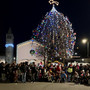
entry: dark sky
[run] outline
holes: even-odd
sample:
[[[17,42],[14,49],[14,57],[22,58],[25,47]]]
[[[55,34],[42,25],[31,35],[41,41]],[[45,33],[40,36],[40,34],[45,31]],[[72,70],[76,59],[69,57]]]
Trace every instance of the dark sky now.
[[[11,27],[14,35],[14,43],[16,47],[16,44],[23,42],[27,40],[31,39],[32,34],[32,30],[36,28],[43,18],[45,16],[46,12],[49,12],[53,6],[48,3],[48,0],[0,0],[0,54],[4,53],[5,46],[4,48],[5,42],[5,37],[7,32],[9,28],[10,27]],[[77,33],[77,40],[76,47],[79,46],[80,48],[81,49],[77,52],[84,52],[86,49],[85,45],[82,45],[81,43],[81,39],[85,37],[90,38],[90,0],[56,0],[60,2],[59,6],[56,6],[56,9],[60,12],[62,12],[66,17],[67,15],[69,19],[71,23],[72,21],[74,31]],[[83,51],[82,49],[83,47]]]

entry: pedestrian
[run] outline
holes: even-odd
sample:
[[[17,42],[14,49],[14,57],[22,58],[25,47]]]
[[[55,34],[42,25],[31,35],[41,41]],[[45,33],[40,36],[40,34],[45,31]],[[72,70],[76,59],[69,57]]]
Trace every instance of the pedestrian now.
[[[66,76],[65,71],[62,71],[61,74],[61,82],[65,82],[67,77],[67,74]]]
[[[22,82],[25,83],[26,81],[26,66],[24,62],[21,66],[22,79]]]
[[[68,82],[71,82],[72,78],[73,69],[71,64],[70,66],[69,64],[68,70],[67,68],[68,78]]]

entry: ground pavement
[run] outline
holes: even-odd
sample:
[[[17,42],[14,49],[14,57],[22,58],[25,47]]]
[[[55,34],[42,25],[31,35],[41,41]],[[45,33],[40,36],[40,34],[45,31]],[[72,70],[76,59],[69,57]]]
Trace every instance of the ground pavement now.
[[[40,82],[36,82],[34,83],[7,83],[3,84],[5,83],[0,83],[0,90],[90,90],[90,86],[80,85],[81,84],[67,83],[54,83]]]

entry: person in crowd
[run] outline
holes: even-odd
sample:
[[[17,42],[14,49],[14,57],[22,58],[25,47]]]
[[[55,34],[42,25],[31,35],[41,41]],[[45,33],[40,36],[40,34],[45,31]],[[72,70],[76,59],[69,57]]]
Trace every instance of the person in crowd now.
[[[66,73],[64,72],[66,71],[62,71],[61,74],[61,82],[65,82],[67,77]]]
[[[77,62],[76,67],[77,71],[79,71],[79,66]]]
[[[74,83],[79,83],[79,75],[77,71],[75,71],[73,76],[72,81],[76,82]]]
[[[30,65],[28,65],[27,70],[26,77],[26,79],[29,83],[31,80],[31,69]]]
[[[34,62],[33,63],[31,66],[31,75],[32,73],[31,77],[31,81],[34,82],[35,82],[35,78],[36,70],[36,66]]]
[[[82,71],[84,68],[82,64],[80,64],[79,71]]]
[[[6,72],[5,65],[6,64],[2,63],[1,75],[2,82],[5,82],[6,78]]]
[[[38,78],[41,83],[42,80],[42,70],[40,68]]]
[[[84,65],[80,64],[80,66],[77,62],[77,65],[73,65],[71,64],[68,66],[60,65],[60,62],[57,66],[56,64],[54,65],[51,63],[47,64],[44,68],[43,65],[38,64],[38,66],[35,65],[35,63],[29,64],[25,62],[23,63],[17,64],[17,65],[14,63],[10,64],[4,63],[0,63],[0,82],[9,82],[13,83],[22,82],[24,83],[28,81],[33,82],[37,81],[54,82],[64,82],[68,81],[70,82],[74,81],[75,83],[88,84],[88,83],[90,79],[90,65],[88,64],[89,65]]]
[[[53,70],[49,70],[48,73],[48,81],[51,82],[52,82],[52,73],[51,75],[52,71]]]
[[[68,81],[69,83],[72,79],[72,75],[73,71],[72,65],[70,64],[67,70],[68,76]]]
[[[22,75],[21,68],[21,64],[18,64],[17,70],[18,74],[18,82],[21,82],[22,80]]]
[[[48,72],[46,67],[44,67],[44,81],[47,82],[48,80],[48,73],[50,72]]]
[[[90,75],[89,70],[87,70],[85,74],[85,78],[84,83],[87,84],[88,84],[88,79],[89,81]]]
[[[82,70],[80,76],[80,84],[84,84],[85,74],[85,70]]]
[[[22,63],[21,68],[22,78],[22,82],[25,83],[26,81],[26,74],[27,70],[26,72],[26,67],[25,63]]]
[[[14,77],[12,64],[10,64],[9,67],[9,79],[12,84],[14,81]]]

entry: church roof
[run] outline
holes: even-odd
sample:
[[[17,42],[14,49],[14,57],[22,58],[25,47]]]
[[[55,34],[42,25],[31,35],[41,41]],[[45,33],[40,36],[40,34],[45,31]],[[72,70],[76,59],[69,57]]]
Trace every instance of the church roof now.
[[[37,43],[37,45],[39,45],[43,47],[43,45],[38,42],[34,39],[29,40],[18,44],[17,43],[17,47],[25,46],[25,45],[33,43]]]

